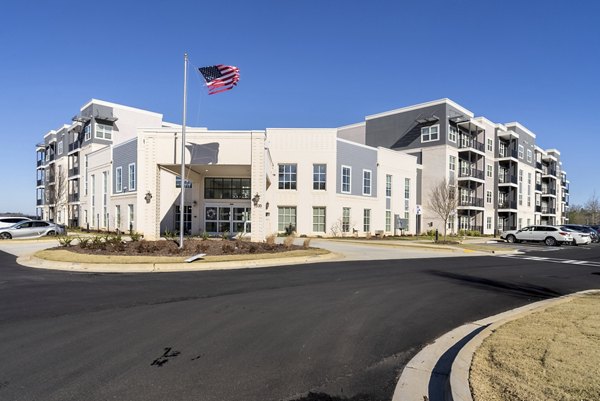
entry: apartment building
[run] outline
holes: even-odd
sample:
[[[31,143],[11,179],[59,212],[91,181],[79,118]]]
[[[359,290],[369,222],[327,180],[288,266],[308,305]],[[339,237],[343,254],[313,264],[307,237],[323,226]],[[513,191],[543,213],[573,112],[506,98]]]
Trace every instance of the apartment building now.
[[[139,231],[149,238],[158,238],[167,231],[178,231],[182,218],[186,234],[244,233],[256,241],[293,227],[297,233],[313,236],[418,233],[431,229],[443,229],[443,222],[427,207],[431,189],[443,179],[457,190],[458,206],[448,224],[449,231],[473,230],[486,234],[535,223],[563,223],[568,205],[568,183],[557,149],[543,150],[535,144],[535,135],[519,123],[498,124],[472,113],[448,98],[369,116],[362,122],[338,128],[305,129],[289,128],[248,131],[216,131],[203,128],[187,128],[185,149],[185,178],[181,180],[181,126],[162,121],[161,114],[93,99],[82,107],[71,123],[49,132],[37,147],[37,203],[39,216],[64,224],[102,230]],[[180,206],[182,184],[185,189],[183,211]]]

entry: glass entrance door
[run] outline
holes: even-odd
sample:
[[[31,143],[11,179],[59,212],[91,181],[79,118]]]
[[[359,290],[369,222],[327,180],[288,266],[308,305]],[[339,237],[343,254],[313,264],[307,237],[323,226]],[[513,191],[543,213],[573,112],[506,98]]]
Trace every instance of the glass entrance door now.
[[[249,233],[251,229],[250,214],[250,207],[232,206],[205,206],[205,231],[208,233],[227,233],[235,234],[244,232]]]
[[[191,234],[192,224],[192,209],[191,205],[184,205],[184,234],[188,235]],[[175,230],[179,232],[181,219],[180,206],[175,206]]]

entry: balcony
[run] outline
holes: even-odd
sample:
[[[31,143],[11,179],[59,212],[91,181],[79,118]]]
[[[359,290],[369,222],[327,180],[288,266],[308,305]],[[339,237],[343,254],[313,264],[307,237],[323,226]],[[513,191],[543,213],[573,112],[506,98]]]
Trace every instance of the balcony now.
[[[37,199],[36,201],[36,205],[39,206],[43,205],[44,203],[43,199]]]
[[[74,194],[69,194],[68,201],[71,202],[78,202],[80,199],[79,193],[72,193]]]
[[[553,189],[544,188],[542,192],[542,196],[556,196],[556,191],[557,190]]]
[[[500,209],[517,209],[517,202],[515,201],[500,201],[498,207]]]
[[[536,162],[536,169],[541,170],[542,170],[542,163],[540,162]]]
[[[542,209],[542,207],[540,206],[535,206],[535,212],[540,213],[541,213]]]
[[[504,149],[504,150],[499,152],[499,156],[500,158],[504,158],[511,157],[517,159],[518,157],[518,151],[513,149]]]
[[[46,182],[50,184],[55,182],[55,175],[53,174],[49,174],[47,177],[47,178]]]
[[[43,186],[44,184],[44,180],[42,179],[37,179],[36,182],[36,186]]]
[[[79,166],[74,166],[74,167],[69,169],[68,172],[68,176],[70,177],[74,176],[79,175]]]
[[[499,184],[516,184],[518,183],[518,179],[517,176],[509,174],[502,174],[498,176],[499,180]]]
[[[550,215],[552,215],[556,214],[556,209],[554,208],[546,208],[542,207],[541,212],[543,214]]]
[[[75,142],[68,145],[68,151],[71,152],[75,150],[80,149],[81,145],[82,144],[78,141]]]
[[[459,178],[473,178],[481,180],[484,180],[484,171],[472,168],[471,169],[465,168],[461,168],[459,171]]]
[[[481,152],[485,152],[485,145],[475,140],[460,140],[459,143],[459,149],[463,149],[468,150],[472,149]]]
[[[45,164],[45,160],[41,159],[38,159],[36,165],[38,167],[40,167],[44,165]]]
[[[466,198],[464,199],[459,199],[458,204],[459,207],[474,207],[483,208],[484,206],[484,199],[482,198]]]
[[[541,184],[537,184],[536,182],[535,189],[536,191],[540,191],[541,193],[542,189],[542,185]]]

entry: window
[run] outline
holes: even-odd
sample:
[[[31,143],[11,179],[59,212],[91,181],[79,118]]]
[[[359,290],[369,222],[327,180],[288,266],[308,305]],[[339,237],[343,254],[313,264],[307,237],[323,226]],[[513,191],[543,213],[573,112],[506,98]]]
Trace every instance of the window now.
[[[371,196],[371,178],[372,172],[369,170],[363,170],[363,195]]]
[[[386,197],[391,197],[392,191],[392,175],[386,175]]]
[[[487,138],[487,151],[492,152],[493,152],[493,139],[491,138]]]
[[[519,159],[523,159],[524,155],[524,149],[523,145],[518,145],[518,157]]]
[[[486,227],[487,229],[491,229],[492,227],[492,217],[487,217],[486,223]]]
[[[527,151],[527,161],[531,163],[533,158],[532,153],[532,152],[529,148]]]
[[[251,199],[251,178],[213,178],[207,177],[204,181],[204,199]]]
[[[493,166],[491,164],[487,164],[486,169],[486,173],[487,177],[493,177]]]
[[[96,124],[96,132],[95,134],[96,138],[101,139],[111,140],[112,138],[112,126],[101,124]]]
[[[391,212],[390,210],[386,210],[385,219],[385,228],[386,232],[390,232],[391,230]]]
[[[104,227],[108,227],[108,172],[104,171],[106,172],[103,172],[103,181],[102,194],[103,198],[102,198],[103,220],[103,225]]]
[[[176,188],[181,188],[181,176],[176,176],[176,179],[175,184]],[[185,188],[192,188],[192,181],[186,179],[185,182]]]
[[[342,232],[349,232],[350,230],[350,215],[351,209],[349,208],[344,207],[343,209],[342,218]]]
[[[94,222],[96,221],[95,210],[95,199],[96,189],[95,180],[95,176],[93,173],[91,176],[91,208],[92,226],[94,226]]]
[[[363,231],[366,232],[370,232],[371,211],[371,210],[372,209],[364,209],[363,214]]]
[[[486,202],[488,203],[492,203],[492,191],[489,191],[489,189],[486,193]]]
[[[133,230],[134,220],[134,205],[132,204],[128,204],[128,227],[130,231]]]
[[[128,165],[129,174],[128,175],[128,190],[133,192],[136,188],[136,163],[132,163]]]
[[[342,166],[341,171],[342,180],[341,183],[341,192],[344,193],[350,193],[351,191],[351,167],[346,166]]]
[[[293,190],[297,189],[297,164],[279,164],[279,189],[286,189]]]
[[[456,142],[458,132],[457,128],[449,125],[448,128],[448,140],[451,142],[457,143]]]
[[[116,205],[115,208],[115,220],[114,222],[116,230],[121,228],[121,214],[120,205]]]
[[[85,135],[85,141],[87,141],[91,140],[91,124],[90,126],[89,124],[85,126],[83,131]]]
[[[422,127],[421,130],[421,142],[426,142],[435,141],[439,140],[439,125],[434,125],[432,126],[426,127]]]
[[[115,171],[115,191],[118,193],[122,192],[123,188],[122,187],[122,167],[117,167]]]
[[[326,190],[326,164],[313,164],[313,190]]]
[[[406,199],[410,199],[410,178],[405,178],[405,185],[404,198]]]
[[[62,140],[58,142],[57,154],[60,155],[63,153],[63,147],[64,145]]]
[[[326,208],[324,207],[313,207],[313,232],[326,232]]]
[[[278,231],[284,231],[291,226],[293,227],[294,231],[296,226],[296,207],[289,207],[283,206],[285,207],[278,207]]]
[[[451,171],[455,171],[456,169],[456,156],[449,155],[449,170]]]

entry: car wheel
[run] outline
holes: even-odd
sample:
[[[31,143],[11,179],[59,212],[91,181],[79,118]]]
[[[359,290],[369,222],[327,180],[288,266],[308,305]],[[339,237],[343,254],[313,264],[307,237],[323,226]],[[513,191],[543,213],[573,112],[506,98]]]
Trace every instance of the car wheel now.
[[[578,244],[575,239],[573,239],[572,244],[574,246],[578,246]]]
[[[55,236],[56,234],[56,232],[52,230],[50,231],[48,231],[46,235],[49,236]]]
[[[10,233],[6,233],[6,232],[4,233],[0,233],[0,238],[3,239],[12,239],[12,235]]]
[[[557,242],[555,238],[551,237],[547,237],[544,242],[548,246],[553,246],[557,245]]]
[[[516,242],[516,237],[513,235],[508,235],[506,238],[507,242],[510,243],[516,243],[517,241]]]

